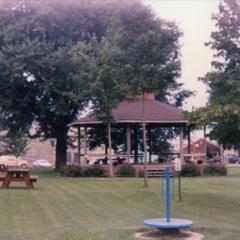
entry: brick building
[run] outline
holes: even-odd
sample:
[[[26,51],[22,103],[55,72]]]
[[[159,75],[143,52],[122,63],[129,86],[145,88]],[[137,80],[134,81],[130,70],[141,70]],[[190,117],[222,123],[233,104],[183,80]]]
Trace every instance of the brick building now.
[[[32,163],[37,160],[42,159],[44,159],[48,161],[54,166],[55,166],[55,149],[54,142],[53,140],[49,140],[41,141],[38,139],[31,139],[29,141],[26,154],[25,154],[21,157],[28,162],[29,166],[32,166]]]
[[[190,154],[193,154],[192,160],[196,161],[200,160],[205,161],[206,159],[205,153],[207,152],[208,159],[209,158],[220,158],[221,150],[221,148],[217,145],[211,142],[207,141],[203,139],[198,139],[198,140],[194,142],[190,145],[190,149],[189,148],[187,145],[183,150],[184,154],[189,154],[189,149],[190,151]]]

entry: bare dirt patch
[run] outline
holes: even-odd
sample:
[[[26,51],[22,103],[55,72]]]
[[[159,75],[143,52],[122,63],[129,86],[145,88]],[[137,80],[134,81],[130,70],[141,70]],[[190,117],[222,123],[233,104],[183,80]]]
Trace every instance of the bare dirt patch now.
[[[204,239],[204,235],[200,234],[202,233],[193,232],[190,230],[171,231],[167,231],[151,230],[141,230],[135,234],[135,237],[142,240],[202,240]]]

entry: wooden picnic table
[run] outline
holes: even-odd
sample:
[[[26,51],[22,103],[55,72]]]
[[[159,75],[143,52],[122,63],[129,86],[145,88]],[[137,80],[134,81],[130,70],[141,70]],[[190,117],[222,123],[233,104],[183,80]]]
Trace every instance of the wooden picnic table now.
[[[1,187],[1,189],[5,189],[9,188],[10,183],[13,182],[24,182],[26,187],[26,189],[32,189],[33,187],[33,182],[36,182],[38,178],[38,176],[31,176],[28,168],[12,167],[8,167],[5,175],[0,177],[0,181],[3,181]]]

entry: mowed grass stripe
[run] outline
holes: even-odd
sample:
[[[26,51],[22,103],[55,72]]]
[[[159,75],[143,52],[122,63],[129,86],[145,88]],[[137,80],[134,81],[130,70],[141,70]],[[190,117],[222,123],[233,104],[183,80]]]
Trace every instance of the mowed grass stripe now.
[[[26,240],[56,240],[60,239],[67,240],[89,240],[93,239],[102,240],[114,239],[119,240],[134,239],[134,233],[143,226],[143,220],[149,217],[164,217],[164,202],[161,196],[160,179],[151,179],[149,188],[143,188],[143,179],[93,178],[64,178],[53,172],[44,171],[38,173],[40,177],[39,181],[35,184],[36,188],[31,191],[16,188],[0,191],[0,227],[1,239]],[[227,177],[187,178],[182,179],[183,189],[183,202],[177,202],[177,191],[172,206],[172,215],[176,217],[189,218],[195,222],[194,229],[203,232],[207,239],[215,240],[232,239],[240,240],[240,230],[239,226],[240,214],[240,192],[239,188],[240,176],[240,170],[234,169],[233,174]]]

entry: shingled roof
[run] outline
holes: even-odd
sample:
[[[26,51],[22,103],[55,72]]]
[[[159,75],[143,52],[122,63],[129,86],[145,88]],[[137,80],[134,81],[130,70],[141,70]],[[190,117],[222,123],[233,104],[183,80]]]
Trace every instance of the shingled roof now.
[[[159,124],[169,124],[171,125],[186,124],[187,120],[184,119],[182,110],[179,109],[174,106],[152,99],[145,99],[145,119],[146,123]],[[141,123],[143,118],[142,113],[142,101],[140,100],[124,101],[119,104],[113,111],[113,116],[116,122],[120,124],[127,123]],[[84,126],[97,124],[101,124],[101,121],[97,120],[94,115],[90,113],[90,114],[72,123],[71,126]]]

